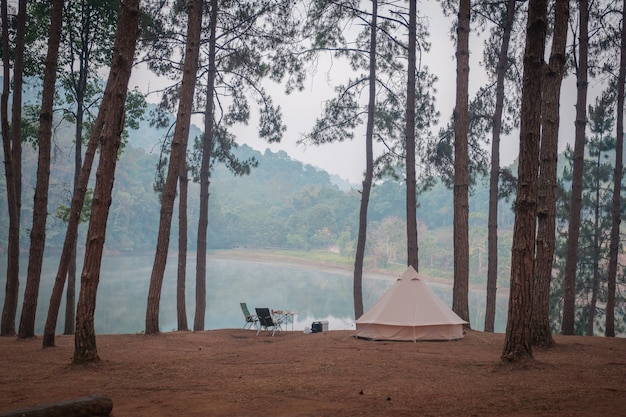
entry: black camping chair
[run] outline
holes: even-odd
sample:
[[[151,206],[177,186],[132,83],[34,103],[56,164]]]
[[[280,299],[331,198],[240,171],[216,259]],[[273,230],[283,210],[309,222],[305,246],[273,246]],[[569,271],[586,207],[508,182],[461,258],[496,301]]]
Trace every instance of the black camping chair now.
[[[262,330],[271,331],[273,336],[275,334],[276,330],[281,331],[281,321],[277,318],[272,315],[269,308],[256,308],[256,313],[258,320],[259,326],[257,332],[257,336]]]

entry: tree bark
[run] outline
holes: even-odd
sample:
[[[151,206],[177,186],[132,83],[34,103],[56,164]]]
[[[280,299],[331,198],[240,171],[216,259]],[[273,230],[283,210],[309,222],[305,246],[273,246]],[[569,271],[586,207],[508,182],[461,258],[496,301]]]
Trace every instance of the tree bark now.
[[[7,197],[9,216],[9,223],[6,288],[4,305],[0,327],[0,336],[15,336],[15,326],[19,286],[19,259],[21,203],[21,158],[22,152],[21,137],[22,96],[26,10],[26,0],[19,0],[19,6],[17,18],[17,30],[15,40],[13,82],[13,96],[10,128],[8,121],[8,100],[10,79],[8,74],[9,64],[8,13],[6,3],[3,2],[3,48],[6,52],[5,71],[3,97],[3,121],[3,139],[5,162],[5,170],[7,181]]]
[[[204,331],[206,304],[206,262],[209,194],[210,176],[210,163],[214,146],[213,134],[214,130],[214,89],[216,73],[216,29],[218,13],[218,0],[211,0],[209,50],[209,68],[207,76],[207,92],[205,114],[205,130],[203,142],[200,177],[200,204],[197,237],[196,278],[196,304],[194,320],[194,331]]]
[[[468,151],[468,91],[469,69],[469,50],[470,12],[471,8],[470,0],[460,0],[458,15],[457,40],[457,48],[456,52],[457,64],[456,105],[454,111],[454,124],[455,128],[454,151],[454,224],[453,228],[454,240],[454,264],[453,311],[462,319],[470,323],[468,299],[469,265],[469,238],[468,223],[469,203],[468,198],[469,176]]]
[[[600,229],[600,172],[602,161],[602,153],[599,148],[596,160],[595,173],[595,201],[593,202],[594,210],[593,250],[592,281],[592,289],[591,299],[589,303],[589,311],[586,334],[588,336],[593,336],[599,287],[599,272],[601,257],[601,251],[600,244],[602,231]]]
[[[376,59],[378,4],[378,0],[372,0],[372,13],[370,25],[369,77],[368,114],[366,128],[365,147],[366,145],[366,167],[361,195],[359,219],[359,227],[356,252],[355,257],[355,265],[353,283],[353,294],[354,302],[355,320],[359,318],[364,312],[362,289],[362,281],[367,231],[367,216],[369,201],[373,179],[373,140],[376,90]]]
[[[587,106],[588,72],[588,26],[589,12],[587,0],[580,0],[579,5],[579,60],[577,70],[577,97],[576,110],[574,154],[569,222],[565,271],[563,286],[563,312],[561,333],[565,335],[571,335],[575,334],[576,290],[576,281],[577,259],[581,220],[580,215],[582,200],[584,152],[585,142],[585,133],[587,122],[586,116]]]
[[[72,335],[75,331],[75,313],[76,303],[75,299],[76,289],[76,272],[77,268],[76,264],[77,254],[77,240],[75,239],[72,243],[70,259],[69,263],[66,269],[67,273],[66,303],[65,314],[64,335]],[[79,178],[75,180],[75,193],[80,179],[80,170],[79,173]],[[54,301],[60,304],[61,300],[59,295],[59,301]],[[54,321],[56,322],[57,318],[55,317]]]
[[[17,307],[19,285],[18,270],[16,274],[16,268],[19,268],[19,251],[15,257],[15,249],[12,243],[15,239],[15,228],[19,224],[18,213],[15,203],[14,177],[11,147],[11,137],[9,119],[8,105],[10,90],[10,55],[8,21],[8,8],[6,0],[2,0],[1,4],[2,34],[3,89],[0,101],[0,111],[4,160],[9,220],[9,241],[7,265],[7,278],[5,288],[5,297],[0,328],[0,336],[15,336],[15,318]]]
[[[103,114],[104,125],[99,135],[101,148],[87,239],[83,270],[81,276],[81,285],[77,311],[77,318],[73,364],[99,361],[94,328],[94,317],[98,284],[108,216],[119,148],[124,124],[125,106],[128,84],[132,67],[137,38],[139,33],[139,19],[141,15],[139,6],[140,0],[125,0],[122,4],[119,17],[109,76],[102,103],[97,117]]]
[[[85,108],[84,107],[84,98],[87,87],[87,73],[89,68],[89,64],[83,60],[81,55],[78,82],[75,87],[76,101],[75,149],[74,180],[73,192],[76,193],[79,187],[80,179],[80,175],[82,168],[83,124]],[[77,235],[71,244],[72,250],[68,265],[64,266],[67,276],[66,302],[65,323],[64,334],[73,334],[75,326],[75,296],[77,261]],[[81,213],[82,209],[83,201],[81,204]]]
[[[623,23],[626,16],[626,0],[624,0],[622,8],[622,21],[619,68],[617,84],[616,137],[616,146],[615,150],[616,156],[614,171],[612,209],[612,225],[610,235],[609,260],[607,283],[607,298],[605,318],[605,337],[615,337],[615,308],[616,282],[620,237],[621,212],[620,210],[621,188],[623,173],[624,110],[624,85],[626,81],[626,24]]]
[[[170,157],[166,179],[162,194],[157,244],[151,277],[147,302],[146,323],[145,334],[159,334],[159,315],[161,291],[167,259],[174,203],[181,162],[186,159],[187,143],[197,74],[202,14],[202,2],[198,0],[189,2],[187,35],[181,92],[174,134],[172,140]]]
[[[188,169],[185,156],[181,161],[179,177],[179,184],[180,188],[179,199],[179,244],[178,259],[177,282],[177,308],[178,330],[183,331],[189,330],[187,318],[186,299],[186,264],[188,240],[188,224],[187,215],[188,193]]]
[[[558,135],[560,119],[559,115],[561,86],[566,64],[565,50],[566,46],[569,16],[569,0],[557,0],[555,7],[555,20],[550,60],[544,75],[543,98],[542,134],[540,152],[540,170],[538,182],[537,233],[535,268],[535,284],[533,300],[532,333],[532,342],[533,346],[548,347],[555,346],[551,331],[549,314],[550,310],[550,284],[552,272],[555,246],[557,169],[558,155]]]
[[[488,236],[488,265],[485,318],[484,328],[485,332],[494,332],[496,306],[498,265],[498,212],[499,192],[498,188],[500,167],[500,138],[504,100],[504,79],[509,66],[508,51],[515,14],[516,0],[508,0],[506,19],[504,23],[502,38],[497,67],[496,96],[496,101],[493,119],[490,178],[489,189]]]
[[[30,235],[30,246],[27,276],[18,336],[22,338],[34,337],[36,312],[46,236],[46,227],[50,168],[53,110],[58,54],[61,36],[63,9],[63,0],[53,0],[52,5],[49,33],[48,46],[42,92],[42,104],[39,119],[39,130],[38,135],[39,149],[37,171],[37,177],[33,208],[33,222]]]
[[[541,107],[536,104],[541,103],[543,59],[545,49],[547,0],[530,0],[529,5],[524,64],[522,99],[521,109],[520,142],[517,194],[515,206],[515,220],[512,247],[510,293],[507,326],[502,360],[510,362],[532,359],[531,321],[532,317],[534,277],[533,272],[535,252],[537,193],[537,183],[539,167],[539,150],[541,131]]]
[[[407,265],[412,267],[419,272],[418,239],[416,211],[417,209],[415,140],[416,75],[416,41],[417,9],[416,0],[409,0],[409,24],[407,94],[406,115],[406,212],[407,223]]]

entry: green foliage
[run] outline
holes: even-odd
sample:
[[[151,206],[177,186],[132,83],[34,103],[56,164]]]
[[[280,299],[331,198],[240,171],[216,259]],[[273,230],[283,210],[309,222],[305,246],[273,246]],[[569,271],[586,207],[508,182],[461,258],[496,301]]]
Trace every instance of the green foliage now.
[[[589,124],[591,135],[586,138],[586,154],[583,167],[583,188],[578,256],[576,270],[576,299],[575,334],[586,334],[591,307],[596,309],[594,326],[596,330],[602,328],[603,306],[606,299],[606,285],[608,269],[608,257],[611,220],[613,165],[615,145],[615,138],[611,136],[615,119],[613,112],[613,99],[610,94],[605,94],[596,99],[595,105],[589,106]],[[570,194],[569,184],[572,176],[573,152],[569,147],[564,155],[567,162],[563,168],[562,180],[559,187],[557,210],[557,238],[555,252],[555,267],[557,274],[551,285],[551,315],[554,329],[559,331],[562,305],[562,285],[567,247]],[[616,319],[624,313],[624,304],[617,301],[616,306]],[[590,303],[594,295],[598,298],[595,306]],[[624,275],[618,274],[618,283],[624,280]],[[625,208],[626,200],[620,205]],[[621,295],[616,294],[619,301]]]
[[[58,85],[56,95],[56,112],[60,112],[68,122],[75,123],[80,118],[83,124],[81,138],[75,138],[83,143],[89,136],[103,92],[102,71],[108,69],[112,53],[114,40],[113,35],[117,26],[120,0],[86,0],[74,2],[66,2],[63,14],[63,29],[58,61]],[[26,47],[28,51],[25,65],[29,83],[34,91],[40,94],[40,82],[43,72],[51,9],[49,0],[33,0],[28,2]],[[129,92],[127,97],[125,127],[119,152],[122,152],[128,137],[128,129],[137,129],[146,108],[145,98],[138,90]],[[38,126],[39,97],[35,100],[31,99],[32,107],[26,107],[27,111],[25,119]],[[25,133],[27,139],[36,145],[37,133],[34,127]]]
[[[93,197],[93,188],[88,188],[85,194],[83,205],[79,220],[79,223],[84,223],[88,222],[91,214],[91,209]],[[66,205],[58,205],[56,212],[56,217],[64,223],[68,224],[71,213],[70,207]]]
[[[148,106],[145,96],[141,92],[135,89],[128,92],[125,106],[126,110],[125,127],[123,137],[126,141],[129,138],[128,129],[136,130],[139,129],[141,121],[145,120],[145,113]]]
[[[206,49],[201,49],[199,74],[207,74],[209,61],[215,62],[215,92],[207,98],[207,80],[202,76],[198,76],[193,111],[206,112],[208,99],[214,103],[213,126],[213,137],[196,136],[190,147],[189,165],[194,179],[198,181],[203,140],[211,140],[211,172],[221,162],[235,175],[248,175],[257,162],[253,159],[240,159],[236,156],[237,138],[229,131],[237,124],[249,124],[253,109],[258,109],[258,136],[271,143],[280,141],[286,129],[282,119],[280,106],[275,105],[264,85],[266,79],[281,83],[286,77],[287,92],[302,88],[304,70],[293,50],[297,34],[297,22],[293,16],[295,5],[290,1],[257,0],[244,2],[218,2],[215,56],[210,58]],[[180,34],[186,25],[186,11],[184,2],[162,2],[145,5],[144,35],[142,54],[150,70],[160,76],[168,78],[173,82],[163,90],[158,110],[153,113],[152,126],[162,127],[173,124],[168,113],[174,113],[178,105],[185,40]],[[170,137],[166,137],[162,144],[162,159],[167,157]],[[164,163],[160,161],[155,189],[159,189]],[[209,30],[203,32],[205,37]]]

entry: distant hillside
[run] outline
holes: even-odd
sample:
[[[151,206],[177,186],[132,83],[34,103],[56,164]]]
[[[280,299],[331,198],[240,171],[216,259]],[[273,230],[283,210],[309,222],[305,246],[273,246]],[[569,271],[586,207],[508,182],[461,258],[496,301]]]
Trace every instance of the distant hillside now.
[[[172,134],[175,121],[175,116],[170,114],[169,119],[171,129],[161,129],[151,126],[149,121],[152,113],[157,109],[156,104],[148,104],[148,108],[146,114],[146,119],[141,121],[139,130],[129,132],[129,138],[128,142],[132,146],[144,149],[149,153],[158,155],[167,134]],[[330,177],[330,182],[335,185],[341,190],[346,192],[358,186],[353,184],[337,175],[333,174]],[[202,129],[192,123],[190,130],[189,139],[191,144],[195,138],[200,137],[203,133]],[[315,167],[316,170],[321,170],[321,168]]]
[[[293,159],[285,152],[259,151],[244,144],[235,151],[239,158],[255,158],[259,164],[248,176],[234,176],[222,165],[216,166],[211,177],[209,208],[209,248],[216,249],[238,247],[305,250],[333,250],[348,258],[353,256],[357,236],[360,200],[359,185],[350,184],[323,170]],[[130,131],[128,141],[119,161],[108,227],[106,246],[109,251],[149,251],[154,249],[159,219],[159,198],[153,189],[156,167],[162,144],[168,130],[152,128],[145,119],[137,131]],[[374,186],[370,200],[368,214],[367,260],[373,265],[382,267],[392,264],[403,264],[406,254],[404,221],[406,214],[404,182],[390,179]],[[423,268],[434,276],[452,276],[452,222],[453,214],[452,191],[438,183],[433,189],[418,196],[418,213],[420,252]],[[52,162],[47,247],[60,249],[64,237],[65,225],[54,215],[59,205],[68,205],[71,197],[73,170],[73,126],[63,122],[56,130],[54,153]],[[476,281],[484,278],[486,265],[486,236],[488,191],[485,182],[479,182],[470,198],[471,273]],[[24,182],[22,248],[27,248],[36,169],[36,151],[30,146],[24,146]],[[501,202],[500,226],[503,266],[510,251],[510,231],[514,221],[509,202]],[[189,248],[194,250],[199,202],[198,185],[191,182],[189,196]],[[8,222],[6,211],[0,211],[0,252],[6,245]],[[171,241],[172,249],[177,246],[177,213],[175,213]],[[3,175],[0,181],[0,201],[6,198]],[[193,126],[191,139],[201,134],[200,128]],[[83,244],[86,226],[82,225],[79,244]]]

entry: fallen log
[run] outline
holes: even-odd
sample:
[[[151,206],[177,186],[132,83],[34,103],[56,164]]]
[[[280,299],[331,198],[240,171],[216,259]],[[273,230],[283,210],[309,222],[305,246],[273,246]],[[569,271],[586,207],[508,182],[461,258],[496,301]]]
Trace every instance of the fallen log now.
[[[112,400],[107,396],[98,394],[94,394],[80,398],[17,410],[4,412],[0,412],[0,417],[104,417],[109,416],[113,407]]]

